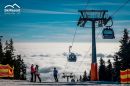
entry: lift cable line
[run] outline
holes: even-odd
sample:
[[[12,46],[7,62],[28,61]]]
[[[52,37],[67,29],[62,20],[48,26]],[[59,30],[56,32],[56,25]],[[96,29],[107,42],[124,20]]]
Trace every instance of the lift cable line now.
[[[78,27],[76,27],[74,34],[72,41],[72,46],[71,44],[72,48],[75,41],[75,39],[77,32]]]
[[[72,41],[72,45],[70,46],[69,47],[69,58],[68,56],[69,60],[71,60],[76,61],[77,59],[76,54],[72,53],[71,51],[73,47],[74,41],[75,43],[75,37],[77,33],[77,31],[78,25],[75,30],[74,35]],[[89,0],[87,0],[87,5],[85,6],[88,6]],[[72,58],[73,58],[73,59],[72,60]]]
[[[72,43],[71,47],[72,46],[73,48],[73,44],[75,41],[75,37],[77,33],[77,28],[79,27],[76,27],[73,38]],[[87,3],[85,8],[87,8],[89,3],[89,0],[87,0]],[[87,27],[90,28],[92,27]]]
[[[75,72],[72,73],[78,73],[76,71],[79,71],[80,66],[82,65],[83,61],[86,57],[87,56],[84,56],[81,63],[79,65],[77,69],[75,69]],[[100,31],[99,31],[96,37],[96,40],[98,38],[101,33],[103,29]],[[90,45],[87,52],[85,53],[89,53],[92,47],[91,45]],[[86,28],[88,27],[83,27]],[[97,28],[99,28],[98,26]]]
[[[72,45],[70,46],[69,47],[69,52],[68,61],[73,61],[71,60],[76,61],[77,59],[77,58],[75,54],[71,52],[71,51],[73,47],[73,45],[75,41],[75,37],[77,33],[77,28],[79,27],[76,27],[72,41]],[[87,5],[88,7],[89,0],[87,0]]]
[[[130,0],[128,0],[123,4],[111,15],[113,17],[119,10],[120,12],[120,8],[121,9],[126,5],[127,5]]]
[[[65,73],[67,68],[68,62],[68,58],[72,48],[73,48],[73,45],[75,41],[75,39],[77,32],[78,27],[76,27],[75,31],[74,29],[74,34],[72,40],[71,46],[69,46],[69,52],[67,56],[67,61],[65,65],[65,69],[64,71]]]
[[[77,33],[77,28],[76,28],[73,39],[72,44],[73,47],[73,43],[75,42],[75,37]],[[87,53],[89,53],[92,47],[91,45],[88,49]],[[96,39],[97,39],[99,35],[101,32],[101,30],[96,37]],[[88,7],[89,0],[87,1],[87,5]],[[91,27],[83,27],[86,28],[93,28]],[[82,62],[78,65],[81,66]],[[86,56],[84,56],[83,60],[84,60]],[[100,27],[96,27],[94,28],[98,28]],[[67,64],[66,65],[67,67]],[[79,69],[79,68],[78,67],[78,69]],[[73,73],[74,73],[74,72],[73,71]]]
[[[124,4],[119,7],[112,15],[113,16],[122,8],[127,4],[130,0],[127,0]],[[110,27],[113,26],[113,22],[112,20],[112,24],[106,27]],[[97,36],[96,39],[97,39],[99,35],[101,32],[102,31],[100,31]],[[91,47],[90,45],[88,52],[90,51]],[[78,66],[80,67],[82,63],[81,61],[81,64]],[[84,61],[85,57],[85,55],[83,59]],[[78,69],[76,71],[80,69],[78,67]],[[88,3],[88,2],[87,1],[87,3]],[[96,26],[96,28],[97,28],[97,27]]]
[[[69,55],[71,51],[71,50],[73,47],[74,41],[75,43],[75,38],[77,33],[78,25],[75,30],[74,35],[73,37],[71,46],[69,46]],[[88,6],[89,0],[87,0],[87,3],[86,8]],[[66,62],[65,69],[66,71],[66,66],[69,64],[67,63]],[[88,51],[89,51],[91,47],[90,47]],[[90,28],[92,27],[87,27]],[[71,49],[70,50],[70,48],[71,48]]]
[[[122,8],[127,4],[130,0],[127,0],[124,4],[117,9],[112,15],[113,16]],[[72,42],[72,47],[73,45],[73,44],[75,41],[75,37],[77,32],[77,28],[76,28]],[[108,27],[111,27],[113,25],[113,21],[112,24]],[[91,45],[88,51],[90,51],[90,50],[92,46]],[[83,25],[85,25],[86,22],[85,21]],[[97,40],[97,38],[99,35],[99,33],[96,38]],[[107,19],[109,20],[113,19],[109,17],[111,19]],[[89,1],[89,0],[87,2],[88,5]],[[83,62],[81,62],[80,67],[82,63]],[[107,20],[106,24],[108,22]],[[83,15],[82,13],[81,15]],[[96,26],[95,28],[97,28]],[[103,20],[103,22],[104,22],[104,21]],[[89,28],[90,28],[90,27],[89,26]],[[85,58],[85,57],[84,56],[84,58]],[[67,65],[66,64],[66,66],[67,66]]]
[[[75,71],[75,72],[78,71],[79,71],[79,69],[83,62],[86,57],[87,56],[84,56],[81,63],[80,63],[78,67]],[[101,33],[103,31],[101,30],[100,30],[97,35],[96,38],[97,39]],[[89,53],[92,47],[91,45],[88,49],[89,50],[85,53]]]
[[[81,63],[80,63],[78,67],[75,71],[75,72],[73,72],[74,74],[77,70],[78,71],[83,62],[86,57],[87,56],[84,56]],[[91,45],[90,45],[86,53],[88,54],[90,51],[92,47]],[[96,37],[96,40],[98,38],[101,33],[101,31],[99,31]],[[85,26],[85,28],[86,28],[86,27]]]

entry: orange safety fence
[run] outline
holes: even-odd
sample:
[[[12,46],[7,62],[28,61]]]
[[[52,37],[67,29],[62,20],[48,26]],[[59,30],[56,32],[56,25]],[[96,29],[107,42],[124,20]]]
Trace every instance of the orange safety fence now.
[[[14,72],[13,68],[9,67],[11,66],[7,64],[8,65],[4,65],[0,64],[0,77],[14,77]]]
[[[125,69],[127,70],[120,70],[120,82],[123,83],[130,83],[130,69]]]
[[[130,83],[130,69],[127,69],[127,75],[128,73],[127,78],[128,83]]]

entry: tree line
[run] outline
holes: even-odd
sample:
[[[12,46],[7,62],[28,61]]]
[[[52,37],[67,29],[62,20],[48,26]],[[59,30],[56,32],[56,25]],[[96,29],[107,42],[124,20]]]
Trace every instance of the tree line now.
[[[119,42],[121,43],[119,44],[121,44],[119,49],[118,52],[117,51],[113,57],[114,62],[113,63],[109,60],[108,59],[108,64],[106,67],[105,62],[103,59],[104,58],[100,58],[99,74],[99,80],[102,81],[120,81],[120,70],[125,70],[130,68],[130,38],[128,34],[128,30],[126,29],[124,29],[123,33],[123,37],[121,38]]]
[[[112,56],[114,61],[115,62],[111,62],[111,61],[109,58],[107,62],[106,63],[102,57],[101,57],[99,61],[98,76],[99,74],[99,81],[109,81],[120,82],[120,70],[123,70],[130,69],[130,38],[128,32],[128,30],[126,29],[124,29],[122,38],[121,38],[119,42],[120,42],[120,46],[118,47],[120,47],[118,51]],[[81,75],[79,80],[82,81],[87,81],[91,80],[91,77],[90,72],[88,76],[87,75],[86,70],[83,75],[82,77]]]
[[[21,55],[15,55],[14,52],[15,50],[13,45],[13,41],[11,38],[10,40],[5,42],[5,48],[3,45],[2,40],[2,36],[0,39],[0,64],[4,65],[9,64],[13,69],[14,67],[14,75],[13,79],[20,79],[25,80],[26,78],[26,66],[22,58],[21,59]],[[6,78],[8,78],[7,76]]]

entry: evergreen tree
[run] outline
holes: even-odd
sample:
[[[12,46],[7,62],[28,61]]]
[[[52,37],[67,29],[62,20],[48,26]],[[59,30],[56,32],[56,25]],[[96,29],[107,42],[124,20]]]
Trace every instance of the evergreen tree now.
[[[108,64],[106,68],[107,76],[107,81],[112,81],[112,65],[110,59],[108,60]]]
[[[13,56],[14,50],[13,41],[11,37],[9,47],[10,51],[12,54]]]
[[[82,76],[80,74],[80,78],[79,80],[81,83],[82,79]]]
[[[99,80],[102,81],[106,80],[106,77],[103,76],[106,75],[106,71],[105,62],[102,58],[100,58],[100,62],[99,71]]]
[[[21,60],[21,56],[17,55],[17,58],[15,59],[14,66],[14,78],[16,79],[20,79],[20,68]]]
[[[0,64],[2,64],[3,58],[3,50],[2,41],[1,37],[2,39],[2,36],[0,36]]]
[[[127,46],[128,50],[128,60],[127,58],[128,65],[129,70],[130,68],[130,38],[129,36],[128,48]]]
[[[126,29],[124,29],[123,34],[123,36],[119,42],[121,43],[120,49],[119,50],[114,56],[114,65],[113,76],[114,74],[113,79],[115,81],[119,81],[120,79],[120,70],[124,70],[128,68],[130,68],[130,40],[128,34],[128,30]]]
[[[83,81],[87,81],[87,74],[85,70],[83,76]]]
[[[14,78],[16,79],[20,79],[25,80],[26,78],[26,67],[24,63],[23,59],[21,59],[21,55],[17,55],[17,59],[15,59],[14,66]]]
[[[124,31],[122,39],[120,41],[121,45],[119,51],[117,53],[118,57],[121,59],[120,63],[121,61],[122,69],[127,69],[129,64],[130,64],[128,61],[129,61],[130,57],[130,56],[127,55],[129,55],[128,50],[129,52],[128,47],[129,41],[128,30],[126,29],[124,29]]]
[[[4,59],[2,63],[4,65],[9,64],[9,63],[10,58],[9,60],[8,58],[10,54],[8,56],[9,50],[9,44],[7,40],[6,39],[5,46],[4,51],[5,49],[4,55]]]
[[[22,60],[21,69],[21,78],[22,80],[26,80],[26,66],[22,58],[21,62]]]
[[[113,81],[119,81],[120,79],[120,75],[121,63],[121,58],[118,57],[120,56],[114,55],[114,64],[113,62],[114,67],[112,71],[113,79]]]
[[[5,51],[4,60],[2,64],[7,65],[5,64],[9,64],[12,68],[14,64],[14,59],[15,57],[13,51],[13,41],[14,40],[10,39],[10,43],[7,42],[9,41],[6,41],[5,46]]]
[[[13,41],[11,38],[9,44],[7,40],[5,43],[5,46],[4,51],[5,49],[4,54],[4,58],[2,62],[3,65],[9,64],[11,67],[14,67],[14,79],[21,79],[25,80],[26,78],[26,67],[24,63],[23,59],[21,59],[21,55],[20,55],[15,56],[14,54],[14,50]]]
[[[9,49],[9,44],[7,40],[6,39],[5,45],[5,49],[4,47],[5,52],[3,53],[6,53]]]

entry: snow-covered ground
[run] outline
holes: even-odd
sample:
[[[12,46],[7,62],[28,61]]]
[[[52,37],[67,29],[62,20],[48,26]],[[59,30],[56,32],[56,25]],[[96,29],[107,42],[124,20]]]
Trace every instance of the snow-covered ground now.
[[[40,69],[40,73],[42,78],[42,81],[54,81],[52,77],[52,71],[55,66],[58,69],[59,73],[59,78],[61,78],[63,72],[72,72],[76,75],[76,79],[78,79],[80,74],[81,76],[86,69],[87,73],[88,74],[89,74],[91,61],[91,43],[74,43],[74,45],[72,49],[72,52],[76,53],[78,60],[77,58],[77,62],[68,62],[67,59],[68,49],[71,44],[72,43],[15,43],[14,46],[16,51],[14,53],[21,54],[27,66],[27,73],[28,71],[27,78],[29,81],[30,77],[30,68],[31,64],[38,65],[39,65]],[[98,58],[97,61],[99,61],[99,57],[104,56],[104,60],[106,60],[106,62],[108,58],[105,57],[108,55],[113,55],[119,48],[119,44],[117,43],[97,43],[97,54]],[[61,81],[65,81],[67,80],[61,79],[59,80]],[[113,59],[111,58],[109,57],[109,59]]]
[[[32,83],[28,81],[16,80],[8,80],[0,79],[0,86],[71,86],[71,84],[73,84],[73,86],[129,86],[129,84],[98,84],[95,82],[88,82],[76,83],[66,83],[62,82],[58,83],[50,82],[52,83],[48,82],[50,83],[46,82],[38,83]]]

